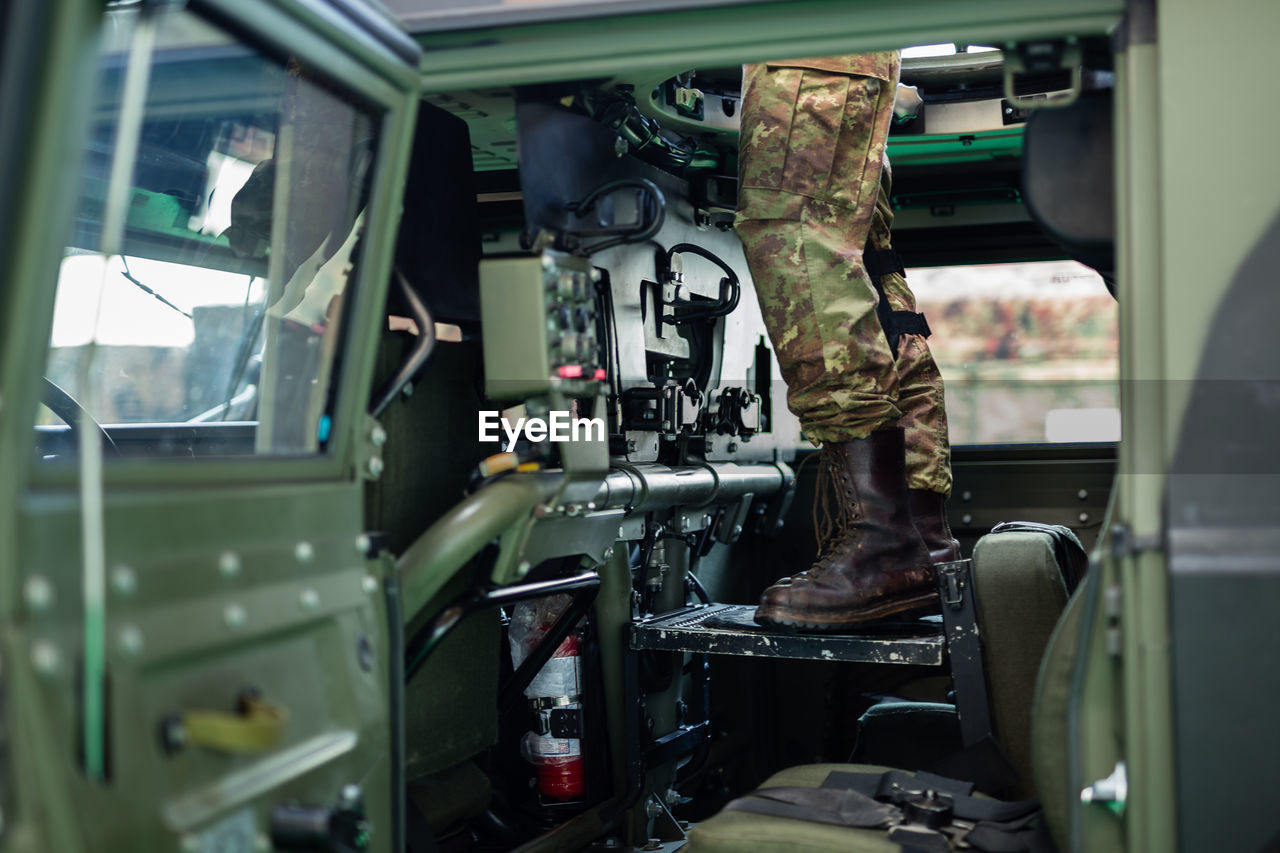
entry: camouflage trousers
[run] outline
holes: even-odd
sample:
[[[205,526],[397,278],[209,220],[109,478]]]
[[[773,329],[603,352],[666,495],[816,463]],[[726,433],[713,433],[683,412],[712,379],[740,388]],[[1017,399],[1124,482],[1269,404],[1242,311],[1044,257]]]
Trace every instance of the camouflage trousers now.
[[[877,76],[832,73],[830,61],[747,65],[743,91],[738,214],[735,223],[788,390],[788,406],[799,418],[806,438],[818,443],[859,439],[884,426],[901,425],[906,432],[908,487],[949,494],[951,486],[950,454],[941,377],[923,336],[902,335],[896,356],[890,349],[875,311],[878,297],[863,260],[864,245],[889,249],[892,212],[889,202],[890,174],[885,150],[898,74],[896,52],[854,58],[857,68]],[[915,310],[915,300],[902,276],[892,272],[880,281],[893,310]]]

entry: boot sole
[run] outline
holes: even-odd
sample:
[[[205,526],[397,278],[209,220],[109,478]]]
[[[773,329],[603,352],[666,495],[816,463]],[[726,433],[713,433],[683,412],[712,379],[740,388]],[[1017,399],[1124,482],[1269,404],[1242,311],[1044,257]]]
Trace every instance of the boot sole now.
[[[937,611],[940,606],[938,592],[934,589],[912,595],[879,602],[872,606],[819,620],[790,615],[784,611],[761,613],[761,608],[757,609],[754,620],[763,626],[822,632],[837,632],[859,625],[881,620],[890,616],[918,616]]]

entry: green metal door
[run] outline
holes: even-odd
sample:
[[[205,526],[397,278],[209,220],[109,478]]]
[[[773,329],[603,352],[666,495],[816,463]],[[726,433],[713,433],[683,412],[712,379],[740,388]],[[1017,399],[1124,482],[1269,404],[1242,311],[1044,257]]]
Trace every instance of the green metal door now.
[[[8,761],[2,831],[14,850],[257,850],[327,834],[355,849],[393,849],[390,665],[383,573],[363,533],[362,478],[378,467],[364,412],[416,100],[416,48],[388,22],[366,11],[319,2],[89,3],[14,3],[5,12],[4,105],[18,132],[5,138],[0,455],[0,590]]]

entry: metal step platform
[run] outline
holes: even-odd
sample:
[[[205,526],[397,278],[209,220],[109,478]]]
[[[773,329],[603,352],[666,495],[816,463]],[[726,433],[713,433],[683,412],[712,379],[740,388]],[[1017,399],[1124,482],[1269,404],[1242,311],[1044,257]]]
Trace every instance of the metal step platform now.
[[[874,623],[855,634],[808,634],[764,628],[752,621],[756,606],[737,604],[710,604],[652,617],[632,624],[631,645],[634,650],[657,650],[755,657],[941,666],[944,660],[945,640],[940,617],[926,617],[918,621]]]
[[[755,605],[711,603],[645,618],[630,625],[630,644],[633,651],[654,650],[748,657],[855,662],[898,665],[948,666],[951,672],[963,742],[967,747],[991,736],[990,710],[975,605],[972,559],[935,564],[941,614],[902,622],[882,621],[862,626],[856,634],[800,633],[765,628],[754,623]]]

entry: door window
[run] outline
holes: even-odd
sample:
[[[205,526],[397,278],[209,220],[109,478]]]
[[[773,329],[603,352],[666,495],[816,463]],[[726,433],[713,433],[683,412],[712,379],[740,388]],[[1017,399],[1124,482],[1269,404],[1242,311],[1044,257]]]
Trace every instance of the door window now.
[[[329,413],[349,284],[357,263],[375,146],[378,114],[296,59],[267,55],[185,9],[157,9],[146,22],[138,5],[108,12],[88,148],[84,155],[75,224],[61,264],[47,366],[40,446],[46,459],[75,453],[71,427],[84,412],[111,436],[122,455],[310,454],[323,450],[331,427]],[[141,49],[148,53],[145,93],[131,113],[128,68]],[[136,38],[141,26],[153,26],[154,39]],[[111,222],[123,219],[123,232],[113,239]],[[113,220],[111,206],[123,198],[123,213]]]

